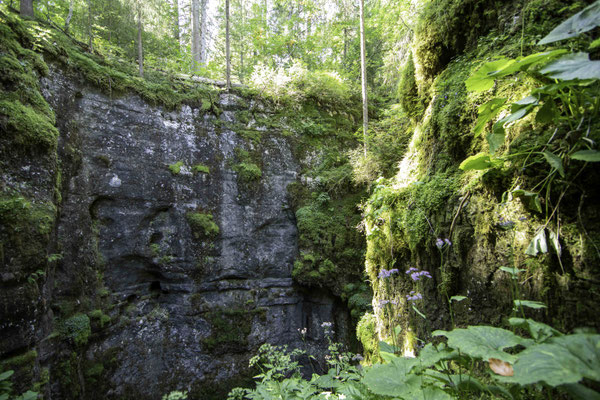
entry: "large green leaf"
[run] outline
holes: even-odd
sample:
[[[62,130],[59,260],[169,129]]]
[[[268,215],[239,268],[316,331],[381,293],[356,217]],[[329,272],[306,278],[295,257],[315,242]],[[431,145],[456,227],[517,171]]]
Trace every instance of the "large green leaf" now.
[[[596,1],[595,3],[589,6],[580,12],[567,19],[555,28],[545,37],[537,45],[542,45],[577,36],[594,28],[600,25],[600,1]]]
[[[420,390],[421,386],[421,377],[410,373],[411,369],[415,366],[417,360],[413,358],[400,358],[393,362],[385,364],[379,364],[374,366],[366,371],[362,382],[374,393],[379,395],[394,396],[402,397],[408,393]]]
[[[518,355],[518,360],[513,364],[514,375],[503,379],[504,381],[517,383],[525,385],[542,382],[554,387],[565,384],[578,383],[583,377],[596,381],[600,381],[600,335],[579,334],[554,337],[547,343],[538,344],[530,347]]]
[[[451,331],[433,331],[432,336],[444,336],[448,338],[448,346],[452,348],[460,350],[460,352],[474,358],[486,360],[492,358],[496,358],[508,362],[513,362],[517,357],[502,350],[521,345],[526,346],[530,344],[531,340],[520,337],[505,329],[488,326],[470,326],[466,329],[455,329]]]
[[[468,91],[474,91],[479,92],[491,89],[496,78],[490,75],[503,69],[515,62],[515,60],[509,59],[501,59],[483,64],[479,69],[468,78],[465,82],[466,87]]]
[[[497,78],[503,77],[519,71],[526,71],[536,66],[547,62],[563,54],[567,53],[567,49],[558,49],[556,50],[536,53],[523,57],[518,57],[514,63],[510,63],[505,67],[495,72],[490,74],[490,77]]]
[[[491,120],[499,113],[506,102],[507,98],[495,98],[479,106],[478,111],[478,118],[474,129],[474,133],[475,137],[479,136],[484,129],[486,124]]]
[[[488,143],[490,151],[493,155],[504,143],[505,139],[504,129],[502,127],[501,132],[496,131],[496,130],[488,135],[487,135],[486,139]]]
[[[440,388],[433,386],[427,386],[416,392],[411,392],[403,396],[403,400],[453,400],[454,398]]]
[[[457,351],[448,347],[443,343],[438,344],[437,346],[431,343],[429,343],[421,350],[417,359],[419,369],[427,368],[443,360],[448,360],[457,358],[459,355]]]
[[[590,60],[588,53],[572,53],[564,56],[557,60],[550,63],[540,70],[540,72],[554,79],[569,80],[577,79],[581,80],[592,79],[600,79],[600,61],[594,60]]]
[[[530,319],[518,318],[514,317],[509,319],[509,325],[522,328],[528,330],[532,338],[537,342],[541,342],[545,341],[550,338],[556,336],[562,336],[562,333],[552,327],[540,322]]]
[[[600,162],[600,152],[595,150],[581,150],[572,154],[571,157],[572,159],[584,161],[589,162]]]

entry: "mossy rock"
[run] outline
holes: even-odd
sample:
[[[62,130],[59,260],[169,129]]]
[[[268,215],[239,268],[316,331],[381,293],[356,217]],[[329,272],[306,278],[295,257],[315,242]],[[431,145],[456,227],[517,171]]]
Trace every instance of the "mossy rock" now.
[[[218,235],[220,231],[219,227],[213,220],[213,215],[208,213],[196,212],[187,212],[186,215],[186,219],[191,229],[193,234],[196,239],[213,237]]]

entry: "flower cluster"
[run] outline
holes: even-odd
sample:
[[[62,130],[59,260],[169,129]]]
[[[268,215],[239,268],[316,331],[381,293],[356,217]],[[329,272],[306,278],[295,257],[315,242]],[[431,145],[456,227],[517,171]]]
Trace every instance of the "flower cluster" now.
[[[507,219],[506,221],[502,215],[499,219],[499,223],[498,225],[503,229],[508,230],[512,229],[515,225],[515,223],[511,220]]]
[[[383,308],[385,305],[390,304],[396,305],[398,304],[396,300],[379,300],[378,306],[381,308]]]
[[[321,325],[322,328],[324,328],[324,332],[327,336],[328,335],[333,333],[333,328],[332,330],[333,324],[330,322],[323,322]]]
[[[399,270],[397,269],[385,270],[387,269],[382,269],[378,276],[381,279],[385,279],[391,277],[391,275],[399,273]]]
[[[451,246],[452,244],[452,243],[448,238],[444,239],[440,238],[437,238],[435,243],[436,247],[440,250],[446,246],[447,247]]]
[[[307,328],[305,327],[301,329],[299,327],[298,331],[302,337],[303,338],[305,338],[307,333]]]
[[[414,281],[419,281],[422,277],[431,278],[433,278],[432,277],[429,272],[424,270],[420,271],[416,268],[414,267],[410,267],[406,272],[406,274],[410,274],[411,279]]]
[[[412,301],[412,302],[423,299],[422,298],[422,296],[420,293],[413,291],[411,291],[409,295],[406,295],[406,297],[407,301]]]

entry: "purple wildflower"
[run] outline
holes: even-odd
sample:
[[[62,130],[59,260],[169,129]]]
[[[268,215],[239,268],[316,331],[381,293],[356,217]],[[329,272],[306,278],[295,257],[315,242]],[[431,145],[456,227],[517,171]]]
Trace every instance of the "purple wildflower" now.
[[[413,281],[417,281],[421,280],[422,277],[431,278],[433,278],[432,277],[428,271],[420,271],[416,270],[416,271],[411,273],[411,278]]]
[[[382,308],[389,303],[389,300],[379,300],[379,307]]]
[[[436,242],[435,243],[436,247],[441,250],[442,249],[444,245],[444,241],[440,238],[437,238]]]
[[[399,270],[397,269],[385,270],[387,269],[382,269],[378,275],[379,278],[381,279],[385,279],[391,277],[391,275],[399,273]]]
[[[407,301],[412,301],[412,302],[423,299],[422,298],[422,295],[419,293],[414,293],[414,291],[411,291],[411,294],[406,296]]]
[[[445,239],[444,240],[444,241],[447,246],[451,246],[452,244],[452,242],[447,238]]]

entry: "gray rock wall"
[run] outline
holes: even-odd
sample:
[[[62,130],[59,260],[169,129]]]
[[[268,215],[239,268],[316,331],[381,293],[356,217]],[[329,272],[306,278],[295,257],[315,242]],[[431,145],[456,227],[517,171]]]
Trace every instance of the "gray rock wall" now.
[[[297,230],[285,187],[299,178],[300,166],[289,139],[263,127],[261,143],[249,142],[233,131],[223,128],[223,121],[235,122],[236,114],[247,102],[231,94],[221,94],[217,105],[224,111],[218,116],[187,104],[174,112],[151,106],[134,96],[112,99],[55,70],[43,82],[43,90],[56,114],[61,136],[59,144],[63,175],[62,200],[55,234],[62,257],[54,273],[51,294],[54,314],[65,317],[74,310],[100,309],[105,321],[91,317],[91,335],[85,343],[69,346],[57,341],[42,345],[41,364],[49,366],[53,382],[52,398],[156,398],[175,389],[191,390],[192,398],[218,398],[241,377],[248,376],[248,360],[262,343],[286,344],[315,351],[326,347],[320,323],[334,320],[340,332],[347,330],[347,312],[328,293],[303,291],[292,283],[291,268],[297,253]],[[252,153],[263,171],[260,180],[244,181],[235,170],[237,148]],[[216,236],[193,230],[188,221],[189,213],[211,214],[220,231]],[[308,327],[308,343],[301,342],[298,329]],[[193,167],[200,164],[210,167],[210,173],[194,172]],[[180,162],[179,173],[173,173],[168,167]]]

